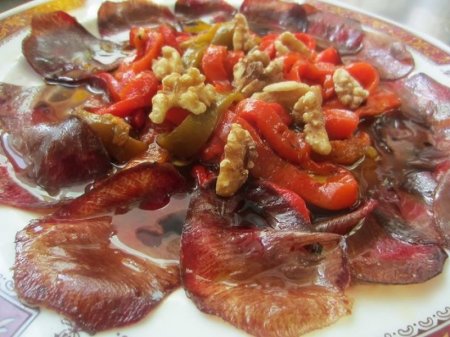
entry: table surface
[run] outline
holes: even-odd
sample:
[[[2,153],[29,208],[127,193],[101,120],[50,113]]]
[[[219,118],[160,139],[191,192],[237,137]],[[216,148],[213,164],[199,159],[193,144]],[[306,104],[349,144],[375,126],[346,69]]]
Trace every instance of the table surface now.
[[[449,46],[450,46],[450,0],[339,0],[339,2],[353,6],[381,16],[402,24],[415,30],[432,36]],[[0,12],[2,12],[24,3],[31,1],[29,0],[0,0]]]

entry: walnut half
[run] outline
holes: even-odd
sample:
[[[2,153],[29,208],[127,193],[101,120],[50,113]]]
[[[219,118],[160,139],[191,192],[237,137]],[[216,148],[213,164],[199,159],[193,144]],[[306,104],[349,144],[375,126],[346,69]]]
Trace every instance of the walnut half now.
[[[325,127],[325,121],[322,110],[322,101],[321,88],[318,86],[313,86],[295,103],[293,111],[294,116],[302,116],[304,124],[305,141],[310,145],[315,152],[324,155],[326,155],[330,153],[332,149]]]
[[[253,160],[256,158],[257,154],[256,149],[256,145],[249,132],[236,123],[233,123],[227,138],[227,143],[224,150],[224,158],[220,163],[220,169],[216,185],[216,192],[218,196],[228,197],[233,195],[247,180],[249,173],[248,169],[252,168],[254,164]]]
[[[267,53],[264,52],[257,49],[253,49],[233,67],[233,85],[238,92],[240,92],[247,97],[251,96],[252,94],[261,90],[268,84],[281,81],[283,77],[283,61],[280,59],[276,59],[271,61]]]
[[[152,110],[149,117],[154,123],[159,124],[164,121],[167,111],[173,107],[181,107],[195,114],[199,114],[204,113],[213,102],[217,95],[213,86],[209,84],[204,84],[205,76],[201,74],[199,70],[195,68],[190,68],[185,74],[173,73],[165,77],[162,81],[163,88],[152,98]]]
[[[352,109],[356,109],[368,98],[369,92],[363,88],[359,82],[345,69],[340,68],[336,69],[333,75],[334,88],[338,98],[340,102]]]
[[[158,79],[162,80],[165,77],[173,73],[180,73],[180,74],[184,72],[184,67],[179,52],[175,48],[168,46],[164,46],[161,52],[162,56],[157,59],[153,61],[152,70]]]

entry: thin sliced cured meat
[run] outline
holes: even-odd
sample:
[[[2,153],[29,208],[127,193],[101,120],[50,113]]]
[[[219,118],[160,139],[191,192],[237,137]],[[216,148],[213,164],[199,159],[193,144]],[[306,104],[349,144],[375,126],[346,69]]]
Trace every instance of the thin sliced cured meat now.
[[[287,231],[279,231],[268,228],[243,227],[233,225],[233,200],[219,199],[213,192],[202,190],[193,196],[185,227],[182,234],[181,263],[182,281],[187,292],[199,309],[207,313],[216,315],[255,336],[278,337],[298,336],[308,331],[328,325],[350,312],[351,303],[342,291],[348,286],[349,278],[344,254],[341,244],[341,236],[327,233],[307,233]]]
[[[236,11],[236,9],[225,1],[223,0],[177,0],[175,4],[175,12],[178,17],[183,21],[196,20],[201,20],[207,22],[221,22],[231,20]]]
[[[372,138],[376,147],[385,159],[385,165],[397,168],[392,174],[402,173],[398,170],[407,167],[414,168],[415,170],[422,169],[432,171],[440,163],[446,160],[445,152],[439,149],[435,139],[435,135],[427,124],[416,121],[408,116],[403,111],[383,115],[375,121],[371,127]]]
[[[393,82],[392,86],[396,91],[402,100],[402,110],[411,118],[417,121],[424,122],[428,121],[443,122],[450,119],[450,88],[438,82],[425,73],[419,73],[400,81]]]
[[[319,232],[323,232],[334,233],[343,235],[347,234],[362,221],[369,215],[370,215],[377,205],[377,201],[373,199],[369,199],[356,209],[352,212],[346,214],[340,215],[335,216],[327,219],[318,221],[313,224],[315,230]]]
[[[52,309],[74,321],[82,329],[92,333],[133,323],[141,319],[166,296],[179,285],[179,270],[176,264],[160,264],[156,261],[141,258],[122,251],[111,244],[111,238],[114,234],[110,216],[76,221],[70,220],[63,221],[41,220],[32,222],[16,236],[16,262],[14,268],[14,280],[17,293],[20,299],[32,305],[37,305]]]
[[[245,201],[244,207],[261,214],[269,226],[277,230],[288,230],[305,232],[309,232],[313,231],[307,208],[303,199],[295,193],[291,192],[271,183],[263,181],[256,183],[250,184],[246,189],[243,194]],[[240,211],[244,210],[241,207]]]
[[[392,86],[400,97],[402,102],[402,110],[407,117],[425,125],[431,129],[430,131],[433,141],[432,145],[438,149],[445,152],[448,156],[450,152],[450,88],[440,83],[423,73],[419,73],[400,81],[393,82]]]
[[[450,247],[450,214],[449,210],[450,200],[450,170],[448,170],[443,176],[440,180],[439,184],[435,190],[433,207],[434,217],[435,221],[441,229],[444,236],[446,240],[447,247]]]
[[[168,164],[143,163],[120,171],[96,184],[87,192],[61,208],[52,215],[56,218],[84,218],[94,215],[101,214],[118,209],[123,209],[137,202],[145,203],[154,201],[157,204],[163,205],[168,202],[170,193],[181,192],[185,188],[184,179],[172,165]]]
[[[0,204],[15,207],[22,209],[32,210],[49,209],[56,207],[57,202],[44,200],[39,198],[32,194],[24,188],[19,185],[13,180],[8,171],[7,167],[0,164]]]
[[[60,188],[77,184],[89,182],[96,178],[104,176],[111,168],[110,159],[103,145],[98,137],[86,123],[75,117],[71,117],[59,123],[40,123],[24,129],[19,133],[11,135],[9,142],[26,164],[22,169],[25,175],[51,193],[58,192]],[[12,162],[16,158],[12,157]]]
[[[0,83],[0,120],[3,131],[10,132],[19,129],[24,125],[30,125],[32,121],[32,111],[35,104],[35,99],[41,91],[41,88],[37,87],[26,88],[6,83]]]
[[[431,208],[425,204],[422,200],[413,198],[415,197],[402,191],[385,191],[381,190],[378,197],[379,206],[374,213],[374,216],[389,234],[402,241],[414,244],[429,244],[444,245],[444,239],[441,230],[435,223]]]
[[[128,0],[130,1],[118,2],[106,1],[102,3],[98,11],[97,18],[97,23],[100,34],[105,37],[110,37],[116,39],[124,40],[128,38],[127,34],[124,39],[121,39],[119,34],[129,31],[131,27],[152,27],[161,24],[168,24],[175,28],[179,26],[178,20],[168,7],[159,5],[147,0]]]
[[[295,3],[271,0],[244,0],[240,8],[240,12],[245,15],[252,31],[260,34],[264,34],[268,32],[280,32],[284,31],[301,32],[305,31],[307,26],[306,12],[303,6]]]
[[[27,127],[40,123],[45,123],[58,122],[67,118],[73,109],[90,101],[96,100],[103,103],[103,95],[100,94],[96,95],[82,87],[76,87],[72,88],[52,85],[31,87],[24,87],[0,82],[0,120],[3,130],[9,133],[16,133]]]
[[[446,159],[445,154],[434,146],[433,136],[428,127],[418,123],[399,112],[387,114],[377,119],[372,128],[372,137],[379,153],[376,167],[371,170],[364,170],[362,180],[368,182],[365,193],[371,195],[379,201],[378,209],[384,210],[386,221],[390,232],[405,241],[414,242],[444,244],[441,230],[434,220],[432,208],[432,198],[437,183],[432,173],[440,163]]]
[[[307,17],[308,24],[306,33],[313,35],[317,40],[319,45],[324,48],[330,46],[334,46],[339,51],[341,55],[356,54],[362,47],[365,34],[361,26],[360,22],[337,15],[329,12],[318,11],[311,14]]]
[[[117,67],[124,56],[122,47],[110,41],[100,40],[91,34],[70,15],[61,11],[52,12],[34,16],[31,23],[31,33],[23,40],[22,49],[24,56],[33,69],[46,80],[54,82],[72,83],[86,80],[97,72],[112,70]]]
[[[344,62],[366,61],[372,64],[378,71],[381,79],[386,80],[394,80],[402,78],[409,74],[414,69],[415,65],[413,57],[402,42],[394,38],[381,33],[365,32],[365,36],[362,50],[355,56],[344,59]]]
[[[348,253],[352,277],[362,281],[393,284],[401,284],[418,283],[423,282],[439,274],[442,270],[447,257],[446,253],[440,246],[432,244],[413,244],[402,241],[395,238],[385,229],[375,217],[371,216],[358,231],[347,239]]]

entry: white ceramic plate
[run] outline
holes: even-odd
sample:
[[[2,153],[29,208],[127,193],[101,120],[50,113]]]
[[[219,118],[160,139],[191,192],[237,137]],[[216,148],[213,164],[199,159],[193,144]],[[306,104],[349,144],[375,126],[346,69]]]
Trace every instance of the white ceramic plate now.
[[[347,294],[354,299],[353,314],[343,318],[334,325],[305,335],[309,337],[363,337],[426,336],[447,337],[450,330],[450,263],[446,262],[444,273],[423,284],[404,286],[369,285],[359,285],[352,287]],[[0,206],[0,337],[79,337],[88,335],[80,331],[68,321],[54,313],[43,309],[39,310],[23,306],[17,299],[13,289],[11,268],[14,264],[15,234],[37,215],[10,208]],[[143,336],[164,337],[196,337],[247,336],[246,334],[217,318],[201,313],[185,295],[183,290],[179,289],[172,294],[155,310],[139,323],[128,327],[96,334],[97,337],[139,337]],[[26,34],[26,30],[15,34],[12,38],[0,42],[0,81],[29,86],[43,84],[40,79],[27,64],[21,52],[21,41]],[[96,13],[101,0],[67,0],[82,6],[69,12],[74,16],[92,32],[96,33]],[[0,16],[0,38],[8,30],[15,30],[22,25],[21,20],[29,14],[29,9],[46,1],[35,1]],[[447,67],[439,66],[429,58],[412,49],[416,62],[416,70],[427,73],[438,81],[448,85],[450,80],[443,72]],[[374,21],[381,22],[378,18],[372,18],[345,8],[347,14],[356,13],[367,24]],[[420,34],[412,34],[399,28],[407,36],[425,38]],[[441,51],[450,55],[448,48],[440,44]],[[15,15],[15,20],[5,20],[9,15]],[[389,23],[383,22],[391,29],[397,29]]]

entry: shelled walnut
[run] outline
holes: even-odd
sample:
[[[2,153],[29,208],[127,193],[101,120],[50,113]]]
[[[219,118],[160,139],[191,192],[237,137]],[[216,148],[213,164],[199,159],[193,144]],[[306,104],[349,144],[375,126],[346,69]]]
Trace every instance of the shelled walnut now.
[[[159,124],[164,121],[167,111],[173,107],[180,107],[189,111],[195,114],[199,114],[204,113],[213,102],[217,94],[213,86],[209,84],[204,84],[205,76],[201,74],[199,70],[195,68],[190,68],[185,74],[173,73],[165,77],[162,81],[163,88],[152,98],[152,110],[150,114],[150,119],[155,123]]]

